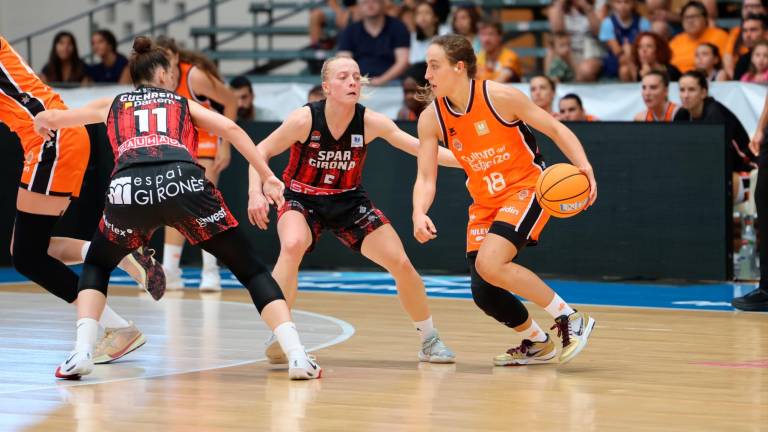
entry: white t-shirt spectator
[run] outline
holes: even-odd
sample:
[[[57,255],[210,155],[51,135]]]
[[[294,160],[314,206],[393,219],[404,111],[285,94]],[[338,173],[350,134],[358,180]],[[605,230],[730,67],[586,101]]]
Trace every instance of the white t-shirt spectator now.
[[[422,41],[418,40],[416,32],[411,32],[410,37],[411,44],[410,47],[409,63],[412,64],[423,62],[425,62],[426,54],[428,48],[431,41],[431,39],[424,40]],[[438,27],[438,35],[443,35],[451,33],[451,26],[443,24]]]

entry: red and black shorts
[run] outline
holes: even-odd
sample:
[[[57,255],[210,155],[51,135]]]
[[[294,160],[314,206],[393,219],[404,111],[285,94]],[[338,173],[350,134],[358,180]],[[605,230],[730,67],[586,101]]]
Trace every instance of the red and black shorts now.
[[[136,165],[124,169],[113,175],[109,188],[108,196],[100,226],[101,233],[113,243],[132,250],[147,244],[156,229],[166,225],[174,228],[184,235],[191,244],[198,243],[237,226],[238,222],[229,210],[217,188],[205,178],[204,169],[196,164],[184,162],[167,162],[169,163]]]
[[[300,193],[287,189],[284,194],[285,198],[285,204],[279,211],[278,218],[288,211],[293,210],[303,214],[312,232],[312,243],[306,252],[313,249],[322,232],[326,229],[331,230],[336,237],[346,246],[355,251],[360,251],[364,238],[379,227],[389,223],[388,218],[378,209],[373,204],[365,191],[361,187],[353,190],[331,195],[313,195]]]

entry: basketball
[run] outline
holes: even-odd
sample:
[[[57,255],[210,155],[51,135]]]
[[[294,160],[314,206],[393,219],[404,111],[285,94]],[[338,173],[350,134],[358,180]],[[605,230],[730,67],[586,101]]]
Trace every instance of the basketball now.
[[[588,177],[571,164],[561,163],[552,166],[543,171],[536,184],[536,196],[542,208],[552,216],[560,218],[568,218],[580,213],[588,203],[590,191],[590,186]]]

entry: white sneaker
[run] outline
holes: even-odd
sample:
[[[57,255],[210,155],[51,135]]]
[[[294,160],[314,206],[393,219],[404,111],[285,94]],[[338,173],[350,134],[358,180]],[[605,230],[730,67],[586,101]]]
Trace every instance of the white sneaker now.
[[[308,380],[321,378],[322,374],[322,368],[305,353],[305,357],[300,359],[292,360],[289,367],[289,378],[292,380]]]
[[[91,354],[89,352],[81,351],[72,351],[64,362],[56,368],[55,375],[58,378],[72,380],[76,380],[80,379],[82,375],[86,375],[91,373],[94,367],[94,365]]]
[[[202,272],[200,285],[199,287],[200,291],[207,292],[217,292],[222,290],[221,283],[221,278],[218,266],[208,269],[204,269]]]
[[[173,269],[163,266],[164,271],[166,280],[166,291],[180,290],[184,289],[184,281],[182,277],[182,269],[178,268]]]
[[[275,334],[271,333],[269,338],[265,341],[264,345],[266,346],[265,350],[265,354],[270,364],[288,364],[288,359],[283,351]]]

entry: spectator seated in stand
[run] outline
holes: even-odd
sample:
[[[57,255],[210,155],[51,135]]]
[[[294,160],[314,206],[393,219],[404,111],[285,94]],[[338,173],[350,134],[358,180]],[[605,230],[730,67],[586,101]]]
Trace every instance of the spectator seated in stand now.
[[[476,79],[485,80],[491,80],[503,83],[514,82],[521,82],[522,71],[517,54],[513,51],[503,45],[503,31],[501,23],[497,20],[485,18],[478,23],[479,35],[482,49],[477,56],[477,68]]]
[[[478,24],[481,18],[477,7],[472,2],[458,6],[453,13],[452,27],[453,33],[463,35],[471,44],[476,54],[480,52],[481,46],[478,35]]]
[[[575,66],[572,59],[571,52],[571,45],[570,36],[565,32],[558,32],[551,35],[549,42],[547,49],[544,64],[545,74],[556,82],[570,82],[575,80]]]
[[[385,0],[359,0],[358,6],[362,21],[350,24],[339,36],[338,55],[353,57],[359,65],[361,74],[369,76],[371,85],[383,85],[394,79],[398,79],[407,68],[409,59],[410,34],[404,24],[399,20],[385,14]]]
[[[540,75],[532,78],[529,83],[530,85],[530,97],[534,104],[541,108],[554,117],[559,119],[559,113],[552,110],[553,102],[555,97],[556,83],[550,78],[546,76]]]
[[[642,76],[651,71],[658,71],[667,75],[670,81],[677,81],[682,73],[676,67],[670,64],[671,54],[670,48],[666,41],[656,34],[651,32],[644,32],[639,34],[632,48],[632,62],[626,65],[620,66],[620,80],[627,82],[636,82],[641,80]]]
[[[417,121],[419,115],[424,109],[426,104],[417,98],[419,92],[419,88],[423,88],[428,84],[424,77],[426,72],[426,63],[417,63],[409,68],[406,72],[402,81],[403,97],[403,105],[397,115],[396,120],[411,121]]]
[[[91,39],[92,51],[102,62],[87,66],[87,72],[90,80],[97,83],[110,83],[131,84],[131,80],[127,66],[128,64],[128,59],[117,51],[117,41],[113,33],[108,30],[99,30],[94,32]]]
[[[740,81],[743,82],[762,83],[763,84],[768,83],[768,41],[764,40],[760,40],[751,51],[751,63],[747,72],[741,77]]]
[[[695,68],[695,52],[698,46],[708,42],[718,47],[721,52],[725,52],[727,48],[728,34],[723,30],[709,25],[709,17],[706,7],[699,1],[691,0],[682,9],[682,21],[684,32],[674,37],[669,43],[672,53],[671,63],[681,72],[686,72]]]
[[[703,43],[696,49],[695,66],[695,70],[702,72],[706,76],[708,81],[728,81],[728,74],[724,69],[719,50],[715,45],[708,43]]]
[[[751,15],[759,16],[768,13],[768,0],[743,0],[741,7],[741,17],[742,21],[738,26],[734,26],[729,32],[729,37],[726,51],[722,52],[723,61],[724,67],[727,72],[729,77],[735,76],[735,64],[741,56],[747,54],[751,48],[745,44],[742,35],[742,26],[745,20]]]
[[[650,22],[637,12],[635,0],[610,0],[612,13],[603,20],[600,29],[599,40],[607,46],[608,52],[603,61],[603,76],[610,77],[618,77],[620,65],[628,65],[632,60],[632,45],[640,33],[650,31]]]
[[[600,30],[601,18],[596,12],[593,0],[554,0],[548,11],[548,18],[552,32],[567,32],[571,37],[571,52],[573,63],[576,67],[576,81],[585,82],[596,82],[602,68],[602,59],[604,52],[597,38]]]
[[[750,67],[751,63],[753,49],[759,41],[768,39],[768,16],[764,15],[750,15],[742,22],[741,29],[742,45],[748,49],[747,53],[740,56],[736,61],[732,78],[734,80],[741,80],[742,76],[747,73]]]
[[[40,74],[40,78],[48,85],[65,84],[76,85],[89,83],[88,74],[85,72],[87,67],[77,51],[77,42],[74,35],[67,31],[57,32],[54,37],[51,52],[48,56],[48,60]]]

